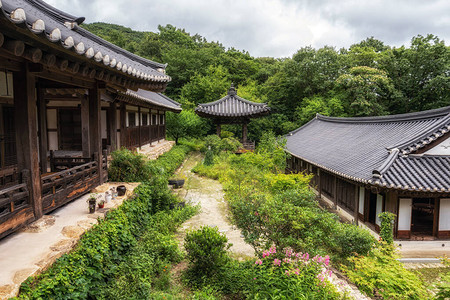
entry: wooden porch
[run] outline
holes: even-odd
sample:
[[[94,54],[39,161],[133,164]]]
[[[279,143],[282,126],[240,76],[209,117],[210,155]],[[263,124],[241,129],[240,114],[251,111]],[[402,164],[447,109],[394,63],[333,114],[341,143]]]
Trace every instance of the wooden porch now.
[[[44,215],[87,193],[101,183],[107,180],[107,154],[104,150],[101,161],[101,166],[99,166],[96,153],[89,162],[81,161],[75,167],[73,159],[65,158],[68,163],[67,169],[60,171],[41,174],[40,178],[41,196],[41,209]],[[34,209],[31,199],[31,192],[32,190],[29,171],[24,169],[19,175],[14,167],[7,173],[3,169],[3,180],[7,183],[0,187],[0,238],[5,236],[26,224],[35,220]],[[58,162],[62,167],[62,161]],[[80,158],[73,158],[76,160]]]

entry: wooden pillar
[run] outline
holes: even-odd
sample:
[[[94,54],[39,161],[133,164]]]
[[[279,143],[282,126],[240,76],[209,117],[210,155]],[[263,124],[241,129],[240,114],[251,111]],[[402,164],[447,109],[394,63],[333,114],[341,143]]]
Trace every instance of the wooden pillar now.
[[[334,179],[334,188],[333,193],[335,209],[337,209],[338,204],[337,195],[337,177],[335,174]]]
[[[142,146],[142,142],[141,135],[142,130],[141,125],[142,120],[141,119],[141,108],[142,107],[138,106],[138,138],[139,150]]]
[[[90,143],[90,154],[93,155],[94,153],[94,159],[98,162],[99,184],[103,183],[102,155],[101,125],[101,102],[100,91],[97,82],[93,88],[89,89],[89,121]]]
[[[126,117],[126,106],[124,102],[120,103],[120,146],[123,147],[127,147],[127,142],[126,144],[127,136]]]
[[[37,96],[38,113],[39,135],[39,148],[40,168],[42,174],[47,173],[47,169],[48,165],[47,160],[48,145],[47,126],[47,115],[46,102],[44,98],[44,93],[45,89],[38,85]]]
[[[109,107],[107,111],[107,117],[108,123],[107,123],[109,139],[109,144],[111,147],[111,151],[117,150],[117,119],[116,104],[113,102],[111,102]]]
[[[221,124],[219,123],[217,123],[216,126],[217,135],[220,137],[221,133]]]
[[[29,182],[28,186],[30,190],[30,198],[36,220],[43,215],[42,207],[41,186],[41,181],[39,169],[38,148],[37,125],[37,112],[35,82],[35,78],[32,74],[28,72],[28,67],[25,67],[23,71],[18,72],[14,72],[13,78],[14,82],[14,99],[15,119],[16,135],[17,157],[18,169],[23,175],[23,171],[29,175],[27,179]]]
[[[243,143],[246,143],[247,141],[247,123],[243,123],[242,128],[242,139]]]
[[[354,199],[355,197],[354,214],[354,224],[357,225],[359,224],[359,186],[357,185],[355,185],[355,194]]]
[[[81,118],[82,140],[82,147],[83,157],[90,157],[92,156],[90,144],[91,143],[90,138],[90,128],[89,124],[90,120],[89,111],[89,98],[86,96],[84,96],[81,101]]]

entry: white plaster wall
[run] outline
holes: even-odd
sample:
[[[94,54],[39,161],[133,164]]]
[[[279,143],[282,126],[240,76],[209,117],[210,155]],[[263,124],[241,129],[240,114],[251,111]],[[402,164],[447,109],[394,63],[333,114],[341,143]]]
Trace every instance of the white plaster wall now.
[[[52,129],[56,130],[57,128],[57,110],[55,109],[47,109],[47,129]],[[48,150],[58,150],[58,135],[56,131],[48,131]]]
[[[440,203],[439,222],[439,226],[438,230],[441,231],[446,230],[450,230],[450,199],[440,199]]]
[[[398,230],[411,230],[411,221],[412,199],[410,198],[400,198],[399,201],[398,223]]]
[[[49,149],[47,150],[58,150],[58,139],[57,132],[48,132],[48,143]]]
[[[424,153],[426,155],[450,155],[450,137],[448,138],[429,150]]]
[[[101,137],[102,139],[106,139],[107,137],[107,111],[105,110],[101,110]]]
[[[381,213],[382,213],[383,201],[383,196],[379,194],[377,194],[376,212],[376,223],[377,225],[381,225],[381,221],[378,215]]]
[[[359,187],[359,208],[358,212],[363,215],[364,213],[364,206],[365,192],[365,188],[363,187]]]

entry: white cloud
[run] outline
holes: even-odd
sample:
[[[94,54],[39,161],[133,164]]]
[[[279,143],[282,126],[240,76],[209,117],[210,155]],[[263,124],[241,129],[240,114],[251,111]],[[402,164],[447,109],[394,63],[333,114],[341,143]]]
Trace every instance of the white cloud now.
[[[198,0],[194,1],[180,0],[129,0],[125,1],[109,0],[46,0],[51,4],[62,10],[78,16],[85,16],[88,23],[99,21],[114,23],[144,31],[157,31],[157,26],[169,24],[183,28],[192,34],[198,33],[211,41],[219,41],[225,46],[249,51],[253,56],[264,56],[285,57],[293,54],[301,47],[310,45],[317,48],[326,45],[341,47],[347,47],[372,35],[390,45],[399,46],[403,44],[408,45],[412,37],[418,34],[432,33],[448,41],[450,37],[449,27],[450,23],[450,1],[444,0],[399,0],[395,1],[383,0],[363,1],[359,0],[343,0],[339,1],[325,0],[318,1],[308,0],[299,1],[293,0],[248,0],[244,1],[232,0]]]

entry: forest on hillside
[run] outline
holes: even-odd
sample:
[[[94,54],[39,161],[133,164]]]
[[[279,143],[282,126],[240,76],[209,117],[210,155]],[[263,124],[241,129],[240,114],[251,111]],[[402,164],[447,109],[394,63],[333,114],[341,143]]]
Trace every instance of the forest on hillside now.
[[[432,35],[412,37],[410,45],[393,48],[372,36],[347,48],[337,49],[329,45],[318,49],[303,46],[289,58],[252,57],[250,53],[231,48],[226,49],[221,43],[208,41],[199,34],[192,35],[183,29],[168,25],[158,27],[158,32],[140,32],[118,25],[102,23],[83,24],[89,31],[133,53],[152,60],[168,64],[166,71],[172,77],[165,94],[183,105],[184,113],[175,120],[168,116],[168,120],[194,124],[189,132],[196,135],[212,130],[212,126],[194,126],[201,121],[192,120],[196,116],[191,112],[198,104],[217,100],[225,95],[232,82],[236,85],[239,96],[257,102],[267,102],[272,109],[270,117],[253,120],[249,126],[249,136],[256,141],[263,131],[270,130],[277,134],[285,134],[307,122],[318,113],[330,116],[369,116],[404,113],[437,108],[450,105],[450,48],[439,37]],[[228,130],[239,132],[238,127],[229,126]]]

